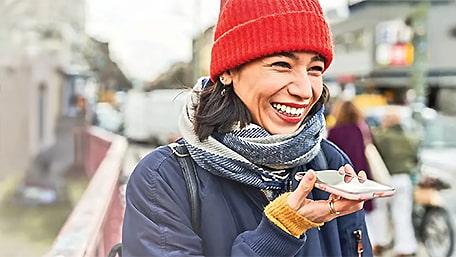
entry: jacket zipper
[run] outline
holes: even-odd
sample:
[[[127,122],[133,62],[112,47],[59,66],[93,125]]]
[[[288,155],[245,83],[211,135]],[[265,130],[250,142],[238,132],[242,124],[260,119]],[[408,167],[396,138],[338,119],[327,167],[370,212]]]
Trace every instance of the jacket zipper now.
[[[356,248],[358,255],[358,257],[361,257],[364,250],[362,240],[362,231],[359,229],[353,231],[353,234],[355,238],[356,244]]]

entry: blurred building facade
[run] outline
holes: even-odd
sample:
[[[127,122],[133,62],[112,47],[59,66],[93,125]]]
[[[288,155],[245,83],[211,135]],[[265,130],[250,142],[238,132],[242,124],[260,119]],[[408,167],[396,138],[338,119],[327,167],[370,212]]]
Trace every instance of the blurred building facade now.
[[[452,50],[456,45],[456,4],[454,0],[366,0],[362,1],[352,1],[348,8],[350,14],[347,19],[331,24],[335,43],[335,59],[327,73],[327,77],[330,83],[343,87],[354,86],[358,92],[369,92],[376,91],[384,94],[391,103],[402,103],[407,101],[407,92],[417,86],[412,76],[417,69],[422,69],[425,101],[428,106],[449,114],[456,114],[456,108],[452,102],[456,97],[456,53]],[[425,15],[418,21],[416,12],[425,10]],[[424,57],[418,61],[417,55],[418,51],[424,52]],[[423,40],[416,42],[416,36],[422,34]],[[423,22],[421,27],[415,25],[419,22]]]
[[[27,169],[32,159],[55,143],[55,132],[60,116],[75,115],[75,95],[82,90],[85,82],[84,63],[81,53],[81,46],[86,38],[84,32],[84,21],[85,11],[84,0],[36,0],[32,1],[24,0],[18,0],[12,1],[6,0],[0,2],[0,16],[2,21],[0,25],[0,180],[14,174],[19,175]]]

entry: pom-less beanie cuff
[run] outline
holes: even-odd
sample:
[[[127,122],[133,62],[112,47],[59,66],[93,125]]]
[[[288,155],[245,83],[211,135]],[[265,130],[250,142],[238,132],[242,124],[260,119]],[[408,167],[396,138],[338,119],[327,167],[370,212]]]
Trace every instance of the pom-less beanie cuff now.
[[[228,9],[220,16],[215,33],[211,56],[210,73],[211,79],[215,82],[218,76],[223,72],[258,58],[270,55],[275,53],[295,51],[310,51],[317,52],[325,58],[325,69],[327,69],[332,61],[333,57],[333,48],[331,34],[329,27],[316,0],[287,0],[287,3],[300,2],[305,8],[283,11],[277,10],[273,10],[268,14],[259,16],[238,24],[226,20],[230,18]],[[258,5],[267,4],[270,0],[256,2]],[[316,2],[317,8],[308,2]],[[226,1],[233,2],[239,1],[241,5],[243,1],[236,0]],[[312,8],[305,7],[310,5]],[[308,3],[303,4],[303,1]]]

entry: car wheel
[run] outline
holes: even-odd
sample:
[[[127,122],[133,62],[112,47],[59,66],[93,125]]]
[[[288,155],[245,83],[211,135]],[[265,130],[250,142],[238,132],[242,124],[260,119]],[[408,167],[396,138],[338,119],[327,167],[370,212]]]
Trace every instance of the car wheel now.
[[[452,254],[454,247],[454,232],[451,226],[451,222],[447,211],[442,208],[432,208],[428,210],[423,218],[422,229],[422,240],[428,253],[432,257],[448,257]]]

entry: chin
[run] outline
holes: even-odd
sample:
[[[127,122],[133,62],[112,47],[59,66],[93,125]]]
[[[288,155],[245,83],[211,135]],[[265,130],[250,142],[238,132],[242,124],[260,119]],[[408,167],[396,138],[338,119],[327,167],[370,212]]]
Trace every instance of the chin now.
[[[266,129],[269,133],[274,135],[283,134],[291,134],[295,132],[299,127],[300,126],[295,126],[293,127],[288,127],[284,128],[284,127],[277,128],[277,127],[269,129]]]

